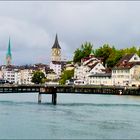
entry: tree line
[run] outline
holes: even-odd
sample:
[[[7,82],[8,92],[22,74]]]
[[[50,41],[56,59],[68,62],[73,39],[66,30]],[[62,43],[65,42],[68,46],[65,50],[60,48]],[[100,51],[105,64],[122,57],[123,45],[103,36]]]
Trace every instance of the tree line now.
[[[73,62],[76,63],[80,63],[82,58],[87,57],[89,56],[91,52],[95,55],[94,56],[98,58],[98,57],[102,57],[103,58],[103,62],[104,66],[106,65],[110,68],[114,67],[117,63],[124,55],[134,53],[138,54],[140,57],[140,47],[137,47],[133,46],[128,48],[120,49],[115,48],[115,47],[108,44],[104,44],[104,45],[96,49],[93,48],[93,44],[89,42],[86,42],[82,44],[81,47],[76,49],[74,53]]]

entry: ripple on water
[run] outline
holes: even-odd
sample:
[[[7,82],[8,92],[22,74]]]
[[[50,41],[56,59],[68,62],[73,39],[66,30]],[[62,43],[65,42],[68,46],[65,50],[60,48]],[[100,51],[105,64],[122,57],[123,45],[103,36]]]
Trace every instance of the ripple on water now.
[[[72,95],[67,98],[63,95],[59,95],[58,104],[55,106],[50,103],[50,99],[46,101],[46,99],[42,104],[38,104],[37,101],[31,96],[26,102],[27,96],[23,94],[22,99],[18,98],[15,101],[13,97],[7,99],[6,96],[0,101],[0,127],[1,133],[0,138],[2,139],[11,138],[15,139],[15,138],[19,139],[23,138],[34,139],[41,139],[45,138],[52,139],[52,138],[56,139],[65,138],[74,139],[78,138],[80,139],[84,138],[85,139],[92,138],[99,139],[97,138],[106,139],[112,138],[110,139],[119,138],[117,139],[126,138],[134,139],[140,137],[139,130],[140,132],[140,118],[139,120],[140,112],[139,113],[140,104],[139,99],[131,97],[117,96],[88,96],[82,95],[78,96]]]

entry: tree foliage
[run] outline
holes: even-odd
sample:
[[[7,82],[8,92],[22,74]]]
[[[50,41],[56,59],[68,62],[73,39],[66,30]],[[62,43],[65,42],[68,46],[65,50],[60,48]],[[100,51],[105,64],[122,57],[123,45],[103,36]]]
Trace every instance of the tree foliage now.
[[[103,60],[104,65],[105,64],[110,55],[113,51],[113,49],[108,45],[110,44],[104,44],[103,46],[98,49],[95,50],[95,57],[101,57],[105,58]]]
[[[100,58],[104,59],[103,60],[104,67],[106,65],[111,68],[115,66],[117,63],[124,55],[134,53],[138,54],[140,57],[140,46],[139,48],[134,46],[127,48],[121,49],[117,49],[113,46],[108,45],[110,44],[105,44],[102,46],[94,50],[92,50],[93,45],[92,44],[88,42],[89,43],[85,42],[87,43],[81,45],[81,48],[76,49],[76,52],[75,50],[73,60],[75,63],[80,62],[81,62],[81,59],[90,55],[91,51],[95,52],[94,53],[95,57]]]
[[[74,63],[79,62],[81,62],[81,59],[85,57],[89,56],[89,55],[91,52],[93,45],[89,42],[85,42],[87,43],[82,44],[80,50],[79,48],[77,49],[76,50],[74,53],[73,61]]]
[[[74,75],[74,70],[64,70],[61,76],[61,78],[59,82],[61,85],[64,85],[66,81],[67,80],[71,79]]]
[[[137,53],[138,55],[140,54],[140,50],[137,50],[137,48],[133,46],[129,48],[121,49],[116,49],[113,45],[112,47],[108,44],[104,44],[103,46],[98,49],[95,50],[95,57],[103,57],[104,59],[103,64],[104,62],[104,66],[106,63],[108,67],[112,67],[116,65],[116,64],[124,55],[133,53]]]
[[[39,71],[36,71],[33,73],[32,82],[36,84],[41,84],[45,82],[45,76],[43,72]]]

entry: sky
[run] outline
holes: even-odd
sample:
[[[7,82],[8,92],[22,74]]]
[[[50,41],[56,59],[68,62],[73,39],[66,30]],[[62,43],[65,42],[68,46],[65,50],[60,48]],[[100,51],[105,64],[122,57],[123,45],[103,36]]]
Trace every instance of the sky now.
[[[140,47],[140,1],[88,1],[0,1],[0,66],[6,63],[5,59],[8,46],[8,41],[10,36],[11,41],[12,59],[12,64],[17,65],[40,63],[48,64],[51,60],[51,49],[53,45],[55,38],[56,33],[57,33],[60,46],[61,46],[62,55],[62,59],[71,60],[73,56],[75,50],[80,47],[83,43],[87,42],[91,42],[93,45],[93,49],[97,49],[104,44],[107,43],[119,49],[134,46]]]

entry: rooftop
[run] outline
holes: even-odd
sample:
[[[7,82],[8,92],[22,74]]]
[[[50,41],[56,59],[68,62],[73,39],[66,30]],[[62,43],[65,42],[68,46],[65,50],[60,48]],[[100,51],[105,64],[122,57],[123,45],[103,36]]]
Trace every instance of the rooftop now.
[[[135,55],[133,52],[132,54],[128,54],[121,58],[120,60],[116,65],[116,67],[122,66],[127,64],[125,63],[128,63],[131,58]]]
[[[121,70],[122,69],[130,69],[136,65],[140,65],[140,62],[129,62],[122,65],[116,66],[112,69],[114,70],[119,69]]]
[[[52,50],[53,48],[57,48],[61,49],[60,45],[59,44],[57,34],[56,35],[54,45],[52,46]]]
[[[111,77],[111,73],[97,73],[95,74],[90,74],[89,77]]]

